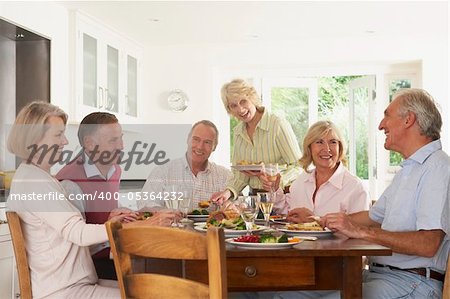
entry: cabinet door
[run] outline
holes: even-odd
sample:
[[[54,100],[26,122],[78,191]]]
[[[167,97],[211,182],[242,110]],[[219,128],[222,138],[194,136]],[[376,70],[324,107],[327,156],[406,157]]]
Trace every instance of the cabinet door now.
[[[92,36],[86,33],[82,33],[82,55],[83,59],[82,72],[82,103],[83,105],[96,108],[99,107],[99,97],[101,94],[99,89],[98,80],[98,40]]]
[[[107,49],[107,54],[106,77],[107,75],[105,94],[104,102],[102,106],[105,110],[112,112],[117,113],[119,112],[119,50],[111,45],[106,45]]]
[[[138,63],[137,58],[127,54],[127,87],[125,99],[126,100],[125,113],[130,116],[137,117],[137,108],[138,86]]]

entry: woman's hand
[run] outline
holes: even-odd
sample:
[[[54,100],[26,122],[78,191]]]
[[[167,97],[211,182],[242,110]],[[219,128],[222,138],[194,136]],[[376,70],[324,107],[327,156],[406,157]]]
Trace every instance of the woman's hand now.
[[[165,210],[167,211],[159,211],[157,212],[152,216],[143,221],[141,221],[141,224],[145,225],[170,227],[175,220],[179,220],[182,218],[180,213],[179,212],[169,211]]]
[[[139,213],[131,210],[127,208],[116,208],[111,211],[108,217],[108,220],[113,221],[119,221],[123,223],[133,222],[137,220]]]
[[[296,208],[294,209],[289,211],[288,213],[287,220],[288,222],[299,223],[311,222],[312,220],[311,216],[314,216],[313,212],[310,210],[306,208]]]
[[[269,192],[278,190],[280,185],[281,175],[279,174],[278,173],[274,182],[272,179],[271,181],[269,176],[265,174],[261,175],[260,174],[259,178],[262,184],[264,190],[268,191]]]

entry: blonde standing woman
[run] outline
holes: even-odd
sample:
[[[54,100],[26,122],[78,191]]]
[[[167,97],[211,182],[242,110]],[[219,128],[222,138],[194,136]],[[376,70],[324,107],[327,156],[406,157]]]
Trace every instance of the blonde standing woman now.
[[[296,164],[301,155],[297,140],[291,126],[287,121],[272,114],[264,108],[254,87],[241,79],[236,79],[222,86],[221,95],[224,106],[228,113],[239,121],[234,130],[234,144],[232,164],[236,165],[243,160],[251,162],[263,162],[267,164],[275,163],[287,165],[286,169],[281,172],[281,187],[289,186],[296,176],[300,169]],[[234,169],[232,177],[228,180],[226,190],[213,194],[211,198],[212,201],[224,202],[230,198],[235,198],[248,184],[254,193],[262,189],[270,191],[274,183],[268,180],[267,176],[262,172],[240,172]]]

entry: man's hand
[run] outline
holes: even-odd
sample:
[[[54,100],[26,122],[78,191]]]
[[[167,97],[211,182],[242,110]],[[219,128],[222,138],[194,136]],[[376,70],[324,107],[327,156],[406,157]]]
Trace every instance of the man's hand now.
[[[344,213],[329,213],[322,217],[321,218],[320,223],[323,227],[327,227],[331,230],[335,232],[339,232],[344,235],[350,238],[363,238],[367,235],[363,232],[365,232],[364,227],[353,223],[348,215]]]

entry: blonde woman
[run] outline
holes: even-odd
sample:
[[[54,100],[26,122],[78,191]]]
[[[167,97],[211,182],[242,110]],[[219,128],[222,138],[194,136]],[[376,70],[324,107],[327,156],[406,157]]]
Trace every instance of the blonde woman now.
[[[120,298],[120,293],[114,281],[99,281],[90,255],[88,246],[107,241],[106,227],[102,224],[86,224],[80,212],[67,198],[66,192],[59,182],[50,173],[50,168],[61,159],[63,148],[68,142],[64,134],[67,120],[67,114],[56,106],[43,102],[34,102],[21,109],[11,129],[8,139],[8,150],[23,160],[17,170],[13,179],[7,204],[8,209],[17,212],[22,221],[22,227],[26,243],[26,249],[30,269],[33,298]],[[154,218],[155,223],[159,223],[159,219]],[[153,216],[158,218],[162,216]]]
[[[236,79],[222,86],[221,95],[224,106],[228,113],[239,121],[234,130],[234,147],[232,160],[233,166],[241,161],[257,162],[285,164],[287,165],[287,169],[281,172],[281,187],[288,186],[295,178],[300,169],[296,164],[301,154],[296,138],[291,126],[287,121],[276,116],[267,111],[262,105],[259,97],[254,87],[241,79]],[[226,190],[212,195],[211,200],[221,202],[236,197],[248,184],[254,193],[262,189],[269,191],[274,183],[268,180],[267,176],[262,172],[240,172],[234,169],[232,177],[228,180]]]
[[[369,209],[370,202],[369,195],[361,180],[349,172],[346,167],[345,148],[345,143],[339,130],[331,121],[319,121],[312,125],[308,130],[303,142],[303,155],[299,163],[304,170],[293,183],[290,188],[290,193],[285,195],[278,191],[274,210],[279,213],[288,213],[288,221],[297,223],[310,222],[312,216],[322,216],[331,212],[340,212],[353,213]]]

